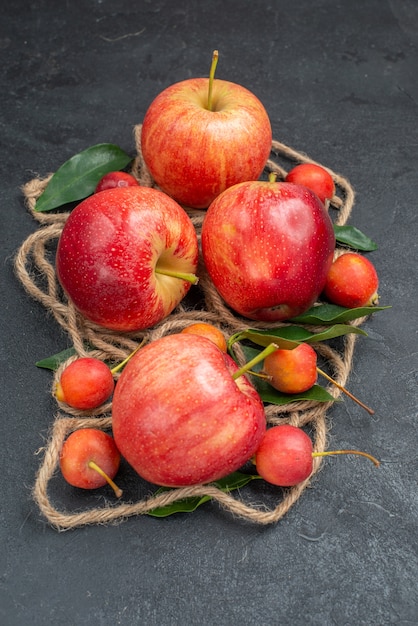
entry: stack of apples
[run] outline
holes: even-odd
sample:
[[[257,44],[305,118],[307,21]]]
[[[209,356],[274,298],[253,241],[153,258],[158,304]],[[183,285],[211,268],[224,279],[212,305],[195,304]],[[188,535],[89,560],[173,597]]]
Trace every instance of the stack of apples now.
[[[144,160],[158,188],[144,188],[133,181],[121,182],[117,176],[73,209],[64,227],[57,250],[56,269],[62,287],[79,311],[90,321],[117,332],[130,332],[150,328],[167,318],[198,280],[196,273],[200,254],[215,288],[233,312],[248,319],[275,322],[287,320],[306,311],[322,293],[335,251],[335,235],[326,206],[335,191],[332,177],[320,167],[319,181],[306,185],[317,171],[311,166],[284,181],[260,180],[271,152],[272,132],[269,116],[259,98],[242,86],[214,78],[217,57],[216,53],[209,78],[188,79],[164,89],[151,104],[143,120],[141,140]],[[257,392],[229,355],[206,337],[177,333],[150,343],[135,354],[124,369],[114,391],[112,409],[113,434],[118,450],[142,477],[156,484],[176,487],[214,481],[234,471],[254,456],[266,432],[265,408]],[[202,209],[201,244],[188,213],[187,208]]]

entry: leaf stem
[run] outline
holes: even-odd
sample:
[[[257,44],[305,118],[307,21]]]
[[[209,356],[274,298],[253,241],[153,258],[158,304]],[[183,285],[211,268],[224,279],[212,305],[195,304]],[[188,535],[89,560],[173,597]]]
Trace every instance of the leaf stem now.
[[[212,112],[212,105],[213,107],[212,98],[213,86],[214,78],[219,56],[218,50],[214,50],[213,53],[209,76],[208,94],[207,109]]]
[[[365,410],[371,415],[372,415],[376,412],[357,398],[350,392],[327,374],[319,368],[317,368],[317,372],[333,384]]]
[[[271,342],[266,348],[236,371],[234,373],[231,377],[235,380],[252,369],[252,367],[263,361],[267,356],[277,350],[280,347],[276,344]]]

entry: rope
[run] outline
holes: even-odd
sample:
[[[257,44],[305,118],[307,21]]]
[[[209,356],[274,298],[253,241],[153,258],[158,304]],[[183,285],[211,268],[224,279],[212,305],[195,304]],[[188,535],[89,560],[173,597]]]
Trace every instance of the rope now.
[[[181,303],[171,315],[151,329],[124,334],[102,328],[83,318],[65,296],[57,280],[54,265],[54,254],[59,237],[69,213],[40,213],[35,211],[36,200],[45,189],[52,175],[28,181],[22,188],[26,206],[40,227],[22,243],[15,257],[15,273],[29,296],[42,304],[69,336],[76,353],[55,371],[51,394],[64,368],[77,356],[91,356],[113,362],[119,362],[128,356],[140,341],[150,342],[168,334],[180,331],[192,322],[205,322],[218,326],[227,336],[249,327],[248,320],[235,315],[225,304],[214,287],[201,260],[198,270],[199,288],[203,295],[204,306],[200,309],[189,310]],[[158,495],[149,495],[136,502],[118,502],[79,512],[63,511],[51,502],[47,489],[59,465],[59,455],[65,438],[75,429],[89,427],[111,429],[111,401],[92,411],[80,411],[59,403],[59,412],[54,418],[46,446],[40,450],[43,456],[33,488],[33,497],[43,515],[51,525],[60,531],[90,524],[103,524],[121,522],[129,517],[144,515],[154,509],[191,496],[207,496],[235,517],[262,525],[277,523],[299,499],[320,467],[321,458],[315,458],[313,475],[302,483],[289,489],[278,489],[278,504],[271,509],[262,503],[249,503],[244,501],[242,492],[225,493],[213,485],[200,485],[170,490]],[[326,449],[329,428],[327,413],[333,402],[300,401],[281,406],[267,405],[265,410],[267,423],[271,425],[287,423],[300,427],[309,427],[312,432],[314,450],[320,452]],[[349,334],[344,338],[341,353],[327,344],[319,344],[315,346],[340,385],[345,385],[351,369],[357,335]],[[331,174],[337,188],[330,206],[338,212],[335,222],[341,225],[346,223],[351,213],[355,199],[354,191],[347,179],[325,167]],[[275,172],[282,180],[288,171],[276,160],[316,163],[306,155],[273,139],[272,146],[272,158],[267,161],[266,172]],[[142,157],[141,146],[141,124],[133,129],[137,152],[131,172],[142,186],[155,186]],[[187,209],[199,239],[205,211]],[[284,323],[251,322],[251,328],[273,328]],[[339,389],[331,384],[327,390],[336,400],[340,394]],[[336,257],[343,251],[336,249]]]

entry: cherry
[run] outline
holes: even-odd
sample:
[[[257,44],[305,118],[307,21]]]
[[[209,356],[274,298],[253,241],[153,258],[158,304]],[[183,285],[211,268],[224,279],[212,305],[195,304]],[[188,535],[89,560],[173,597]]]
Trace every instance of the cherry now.
[[[333,262],[327,276],[323,294],[327,300],[334,304],[349,308],[353,308],[365,306],[372,306],[377,304],[379,299],[377,291],[379,283],[378,276],[375,268],[371,261],[363,255],[356,252],[348,252],[341,255],[336,259]]]
[[[283,393],[294,394],[302,393],[308,390],[316,383],[318,373],[343,392],[371,415],[374,415],[374,410],[367,406],[350,392],[317,366],[317,355],[312,346],[306,343],[302,343],[292,349],[277,349],[264,358],[262,377],[266,377],[271,386]]]
[[[84,428],[72,432],[65,441],[61,450],[59,462],[61,471],[64,478],[70,485],[85,489],[94,489],[104,486],[107,482],[112,488],[116,496],[120,497],[122,492],[113,481],[119,469],[121,456],[113,438],[108,434],[101,430],[93,428]]]
[[[122,171],[114,171],[106,174],[100,179],[95,189],[94,193],[118,187],[139,186],[139,182],[130,174]]]
[[[269,376],[269,383],[276,389],[283,393],[294,394],[301,393],[311,388],[317,382],[317,355],[314,349],[308,343],[302,343],[293,349],[279,349],[267,356],[264,361],[263,368],[264,372]]]
[[[221,330],[211,324],[202,322],[198,322],[190,325],[184,328],[180,333],[187,334],[191,334],[203,336],[207,338],[217,345],[219,349],[223,352],[227,353],[227,345],[225,337]]]
[[[62,373],[59,381],[55,384],[54,395],[59,402],[63,402],[74,408],[82,410],[87,410],[96,408],[100,406],[109,399],[113,392],[115,384],[114,376],[130,359],[143,344],[142,341],[129,356],[120,363],[111,369],[102,360],[92,357],[81,357],[72,362],[66,367]]]
[[[313,163],[303,163],[296,166],[288,172],[284,181],[304,185],[313,191],[325,205],[332,199],[335,193],[335,186],[334,181],[330,173],[321,166]]]
[[[75,409],[86,410],[96,408],[109,399],[113,392],[115,383],[112,372],[106,363],[97,358],[87,357],[81,357],[68,365],[62,373],[60,379],[57,383],[54,391],[56,398],[59,402],[64,402]]]
[[[258,474],[268,482],[281,487],[290,487],[298,484],[309,478],[313,470],[313,458],[317,457],[344,454],[352,454],[367,457],[378,467],[379,461],[367,453],[355,450],[339,450],[319,452],[313,452],[313,447],[311,439],[301,428],[286,424],[282,425],[274,426],[267,430],[256,453],[254,460]]]

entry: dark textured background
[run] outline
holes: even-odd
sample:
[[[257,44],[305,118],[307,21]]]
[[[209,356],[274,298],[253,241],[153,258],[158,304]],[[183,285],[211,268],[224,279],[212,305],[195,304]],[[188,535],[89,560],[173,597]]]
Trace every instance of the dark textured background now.
[[[281,0],[144,1],[76,0],[69,2],[15,0],[0,9],[1,240],[1,372],[2,376],[0,622],[6,626],[141,624],[151,625],[223,624],[375,626],[416,624],[418,620],[417,564],[417,325],[416,302],[418,161],[418,3],[413,0]],[[207,74],[213,48],[221,52],[216,76],[245,85],[259,96],[270,114],[274,137],[347,176],[358,193],[351,222],[379,243],[379,249],[371,255],[380,275],[381,304],[391,304],[393,309],[376,314],[365,326],[369,336],[358,341],[349,388],[377,410],[372,418],[348,399],[331,410],[330,446],[366,449],[382,459],[380,470],[362,459],[334,457],[327,460],[312,487],[278,525],[265,528],[242,523],[209,503],[191,515],[180,515],[162,520],[137,517],[117,526],[84,528],[60,534],[47,525],[30,497],[40,458],[33,453],[43,444],[56,408],[49,394],[50,373],[35,367],[34,362],[67,346],[68,340],[41,306],[29,299],[14,276],[12,258],[20,244],[37,226],[24,208],[20,187],[34,175],[51,173],[70,156],[96,143],[113,142],[133,154],[133,126],[142,120],[149,103],[165,86],[185,78]]]

